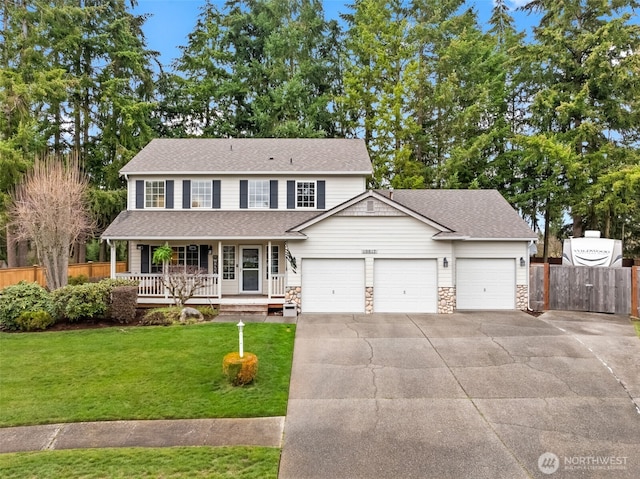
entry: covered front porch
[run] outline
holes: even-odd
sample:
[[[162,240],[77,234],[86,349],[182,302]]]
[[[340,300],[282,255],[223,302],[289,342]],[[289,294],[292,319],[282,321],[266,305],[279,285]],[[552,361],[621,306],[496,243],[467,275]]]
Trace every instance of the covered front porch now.
[[[208,304],[213,305],[236,304],[254,304],[279,305],[284,303],[285,293],[286,263],[285,258],[286,242],[282,241],[231,240],[215,241],[174,240],[165,242],[172,248],[171,270],[180,272],[180,267],[184,266],[181,276],[187,285],[193,287],[197,282],[197,288],[189,304]],[[154,250],[166,243],[161,241],[130,240],[128,244],[129,264],[129,271],[122,273],[115,273],[115,259],[112,260],[111,277],[132,279],[138,282],[138,304],[170,304],[173,299],[163,280],[166,273],[161,264],[153,263]],[[115,245],[111,243],[112,253],[111,257],[115,258]]]

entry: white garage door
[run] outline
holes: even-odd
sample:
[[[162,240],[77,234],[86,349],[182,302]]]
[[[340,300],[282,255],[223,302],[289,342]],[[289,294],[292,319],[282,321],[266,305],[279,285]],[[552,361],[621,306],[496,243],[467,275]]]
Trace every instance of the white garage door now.
[[[437,269],[436,260],[414,259],[375,259],[374,264],[374,312],[437,313]]]
[[[458,259],[456,273],[457,282],[456,289],[456,295],[457,309],[473,309],[480,310],[503,309],[515,309],[515,259]]]
[[[365,271],[364,260],[360,259],[302,259],[302,302],[301,306],[302,312],[365,312]]]

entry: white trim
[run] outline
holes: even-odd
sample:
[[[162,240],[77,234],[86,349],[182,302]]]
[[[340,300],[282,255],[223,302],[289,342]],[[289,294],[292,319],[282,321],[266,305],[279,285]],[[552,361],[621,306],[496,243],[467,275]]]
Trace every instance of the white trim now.
[[[275,175],[291,177],[299,177],[303,175],[339,176],[341,177],[348,176],[370,176],[373,170],[363,171],[350,171],[346,172],[330,171],[301,170],[297,171],[288,170],[250,171],[245,170],[239,171],[194,170],[182,171],[183,170],[167,171],[162,171],[154,170],[150,171],[119,172],[120,176],[139,176],[194,175],[206,175],[225,176],[240,175],[244,176],[251,175],[260,175],[271,176]]]
[[[227,237],[221,236],[216,237],[210,236],[187,236],[183,237],[169,236],[154,236],[148,237],[144,236],[100,236],[104,240],[108,240],[113,241],[117,240],[128,241],[213,241],[217,240],[232,241],[260,241],[277,240],[281,241],[294,240],[303,240],[308,239],[306,235],[301,233],[297,235],[277,236],[231,236]]]

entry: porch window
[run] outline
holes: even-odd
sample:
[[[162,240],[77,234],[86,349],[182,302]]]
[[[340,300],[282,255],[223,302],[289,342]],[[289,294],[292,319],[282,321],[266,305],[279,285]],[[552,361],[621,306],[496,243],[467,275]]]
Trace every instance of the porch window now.
[[[270,190],[270,180],[248,180],[248,204],[249,208],[269,208]]]
[[[165,181],[145,181],[145,208],[165,208]]]
[[[191,208],[212,208],[212,182],[205,180],[193,180],[191,183]]]
[[[185,247],[185,246],[172,247],[173,252],[170,264],[172,266],[193,266],[200,267],[199,248],[195,245]],[[150,268],[150,273],[162,273],[162,264],[153,264],[153,255],[158,246],[153,246],[151,249],[150,259],[151,263]]]
[[[236,262],[235,253],[235,246],[223,245],[223,280],[235,280],[235,266]]]
[[[279,246],[277,245],[272,245],[271,248],[271,274],[278,274],[279,272]]]
[[[307,181],[300,181],[296,183],[296,208],[315,208],[316,204],[316,183]]]

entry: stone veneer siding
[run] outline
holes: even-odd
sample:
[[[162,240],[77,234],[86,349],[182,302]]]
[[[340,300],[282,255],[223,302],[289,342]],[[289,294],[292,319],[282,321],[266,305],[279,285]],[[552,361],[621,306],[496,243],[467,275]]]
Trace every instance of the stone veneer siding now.
[[[529,305],[528,304],[528,289],[527,285],[517,285],[516,294],[516,309],[523,310],[527,310]]]
[[[452,314],[456,306],[456,292],[454,287],[438,287],[438,314]]]
[[[297,306],[297,311],[299,315],[301,311],[301,286],[287,286],[285,289],[285,297],[284,295],[285,302],[294,302]]]
[[[365,312],[366,314],[370,314],[374,312],[373,309],[373,287],[366,287],[365,290]]]

